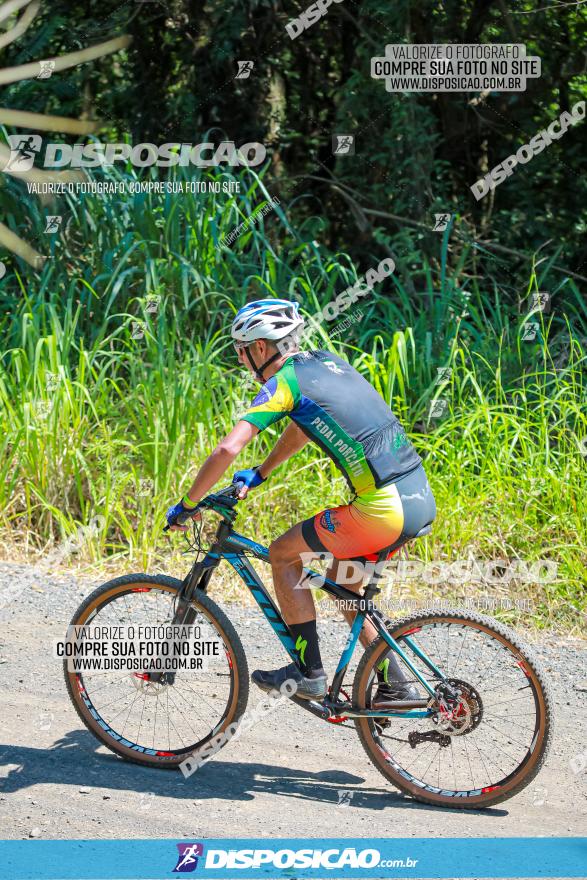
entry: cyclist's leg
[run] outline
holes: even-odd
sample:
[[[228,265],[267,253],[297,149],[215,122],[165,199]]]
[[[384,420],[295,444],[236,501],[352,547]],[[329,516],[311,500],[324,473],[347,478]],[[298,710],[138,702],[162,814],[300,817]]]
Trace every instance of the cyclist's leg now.
[[[412,537],[424,526],[434,519],[436,512],[434,500],[423,467],[419,468],[394,483],[358,497],[350,505],[325,512],[312,520],[314,536],[306,523],[304,534],[313,549],[326,549],[332,553],[335,559],[327,575],[353,592],[359,593],[366,577],[362,574],[359,558],[375,560],[380,550]],[[383,659],[378,674],[380,685],[376,699],[414,699],[418,694],[413,690],[402,685],[408,678],[392,650]],[[378,635],[373,625],[366,622],[361,633],[361,642],[365,647]],[[355,611],[344,609],[342,614],[351,625],[355,617]],[[348,578],[351,562],[355,564],[354,573]],[[342,577],[340,571],[342,561],[344,565]]]
[[[341,562],[337,561],[330,566],[327,572],[327,577],[334,580],[353,592],[360,594],[364,583],[367,579],[362,572],[362,565],[356,560],[347,560]],[[407,681],[407,675],[391,650],[383,659],[378,675],[380,682],[402,682]],[[365,621],[359,639],[365,649],[378,637],[377,631],[372,623]],[[355,618],[356,612],[343,606],[341,611],[350,628]],[[357,574],[353,581],[349,579],[349,564],[354,564]]]
[[[269,560],[271,565],[275,589],[282,614],[288,625],[299,623],[317,617],[311,590],[302,587],[302,581],[304,553],[308,559],[313,551],[306,541],[302,533],[302,523],[298,523],[274,541],[269,547]]]
[[[301,525],[302,535],[311,550],[317,553],[329,553],[333,560],[327,572],[328,577],[352,591],[358,593],[363,583],[364,566],[356,559],[393,543],[401,534],[404,522],[400,497],[394,485],[371,493],[364,498],[355,498],[350,504],[323,511]],[[365,648],[377,635],[375,628],[366,622],[360,637]],[[349,623],[354,620],[355,612],[349,609],[342,612]]]
[[[269,554],[275,589],[282,614],[292,633],[298,650],[299,664],[308,679],[320,679],[325,675],[320,654],[316,626],[316,611],[311,589],[303,585],[304,554],[307,558],[318,553],[333,555],[316,536],[315,530],[309,528],[311,520],[294,526],[272,543],[269,549]],[[326,518],[330,530],[338,531],[339,547],[356,547],[358,533],[360,546],[364,546],[365,538],[363,532],[368,526],[372,529],[373,522],[365,523],[350,504],[332,510],[324,511],[315,518],[318,522]],[[327,572],[328,577],[343,583],[345,587],[353,592],[359,593],[363,583],[363,566],[355,565],[357,576],[353,579],[353,560],[333,560]],[[266,672],[256,670],[253,674],[253,680],[260,686],[278,686],[279,674],[294,674],[288,666],[283,669]],[[378,634],[372,624],[365,622],[360,638],[366,648]],[[401,530],[398,519],[391,536],[387,533],[385,543],[391,543]],[[392,658],[394,678],[400,680],[404,677],[396,661]],[[356,613],[346,608],[343,613],[350,626]],[[345,565],[344,577],[339,575],[339,565],[342,561]]]
[[[365,570],[363,564],[355,560],[335,560],[327,569],[326,576],[330,579],[335,581],[354,593],[360,594],[365,580]],[[360,643],[366,648],[377,636],[377,631],[371,622],[365,621],[360,636]],[[341,612],[347,622],[351,627],[356,615],[355,611],[341,603]]]
[[[357,498],[350,504],[324,511],[302,524],[301,535],[313,553],[327,553],[334,559],[326,575],[357,594],[362,587],[364,566],[352,563],[354,559],[392,544],[403,531],[403,514],[399,495],[394,486],[373,492],[373,498],[365,499]],[[378,635],[372,624],[365,623],[360,638],[364,648]],[[342,612],[350,624],[357,613],[349,609]],[[405,679],[398,666],[395,678],[401,680]]]
[[[427,518],[430,512],[430,504],[419,504],[421,485],[429,490],[424,471],[420,468],[420,476],[409,482],[407,494],[400,494],[395,483],[355,499],[351,504],[327,510],[295,526],[271,544],[269,555],[277,597],[284,617],[289,626],[298,647],[300,666],[307,677],[314,671],[316,677],[325,677],[319,652],[314,601],[310,590],[305,588],[302,581],[303,565],[302,554],[329,553],[337,560],[346,560],[372,553],[392,544],[404,533],[404,527],[415,530],[408,534],[415,534],[420,527],[434,518],[434,513]],[[395,657],[390,657],[387,669],[391,665],[394,678],[404,679]],[[373,627],[368,624],[361,641],[371,641],[376,634]],[[406,502],[410,508],[409,517],[404,517]],[[359,591],[361,584],[357,579],[354,591]],[[411,509],[415,504],[419,512],[415,516]],[[419,517],[426,520],[416,527]]]
[[[297,682],[297,696],[309,699],[320,699],[326,695],[327,681],[320,654],[316,624],[316,612],[311,590],[303,587],[303,554],[313,555],[311,549],[303,538],[300,523],[274,541],[269,548],[269,555],[275,588],[280,608],[294,639],[301,674],[294,664],[275,670],[266,671],[254,670],[252,680],[265,691],[277,688],[288,678]]]

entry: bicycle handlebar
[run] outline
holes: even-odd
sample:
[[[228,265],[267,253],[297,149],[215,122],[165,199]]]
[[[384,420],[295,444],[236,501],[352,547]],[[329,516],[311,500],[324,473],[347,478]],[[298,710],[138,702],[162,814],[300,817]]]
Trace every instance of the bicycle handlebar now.
[[[239,500],[238,496],[243,487],[247,484],[240,481],[228,486],[216,493],[211,493],[200,501],[192,511],[184,513],[178,515],[175,524],[182,525],[192,518],[194,514],[209,507],[214,503],[222,505],[222,499],[233,499],[233,503],[224,506],[234,507]],[[170,526],[166,525],[163,529],[165,533],[170,530]]]

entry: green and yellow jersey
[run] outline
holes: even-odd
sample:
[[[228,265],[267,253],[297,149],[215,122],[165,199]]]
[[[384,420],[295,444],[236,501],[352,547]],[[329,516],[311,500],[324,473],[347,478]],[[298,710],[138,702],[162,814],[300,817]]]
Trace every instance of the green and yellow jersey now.
[[[421,460],[392,411],[375,389],[346,361],[330,352],[318,350],[296,353],[287,360],[277,373],[265,383],[242,418],[262,430],[287,416],[333,460],[358,496],[394,481],[417,467]]]

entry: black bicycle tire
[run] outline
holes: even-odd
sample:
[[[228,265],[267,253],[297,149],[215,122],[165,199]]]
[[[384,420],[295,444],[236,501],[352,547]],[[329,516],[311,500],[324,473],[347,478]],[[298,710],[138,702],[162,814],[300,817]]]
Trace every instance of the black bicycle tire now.
[[[196,604],[202,606],[220,628],[220,632],[231,651],[233,666],[236,670],[235,691],[230,709],[221,726],[214,729],[206,740],[223,732],[230,724],[237,723],[246,710],[249,692],[249,676],[247,659],[242,643],[232,623],[224,611],[204,592],[198,591],[196,595]],[[75,673],[69,673],[66,660],[63,669],[68,694],[78,715],[88,730],[104,745],[112,752],[129,761],[145,766],[167,769],[174,769],[184,762],[189,753],[154,760],[154,756],[142,755],[118,743],[106,734],[90,715],[79,695],[79,689],[74,686]],[[178,592],[182,584],[180,580],[164,575],[131,574],[116,578],[97,587],[82,603],[75,612],[70,625],[75,625],[100,597],[119,587],[136,586],[152,584],[166,587]]]
[[[456,608],[440,611],[425,609],[410,616],[392,621],[386,620],[386,625],[393,627],[390,631],[393,637],[410,628],[426,621],[454,619],[478,624],[492,631],[512,646],[529,669],[539,687],[544,707],[544,725],[541,740],[537,747],[536,758],[532,761],[529,771],[524,773],[519,780],[505,791],[488,792],[485,796],[471,798],[457,797],[453,799],[425,793],[417,785],[411,785],[382,758],[382,752],[373,739],[368,719],[355,719],[355,725],[363,748],[378,771],[399,790],[420,802],[437,806],[444,806],[454,809],[478,809],[487,808],[509,799],[529,785],[540,771],[548,755],[554,730],[554,702],[546,676],[539,662],[524,642],[512,631],[497,621],[485,616]],[[385,641],[379,636],[366,649],[357,668],[353,685],[353,705],[364,708],[363,678],[367,681],[369,672],[379,653],[383,653]]]

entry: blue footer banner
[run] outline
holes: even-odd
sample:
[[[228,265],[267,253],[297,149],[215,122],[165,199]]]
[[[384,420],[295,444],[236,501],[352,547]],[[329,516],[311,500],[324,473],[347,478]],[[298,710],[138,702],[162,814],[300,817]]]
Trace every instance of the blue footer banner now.
[[[136,840],[84,840],[0,841],[0,875],[3,880],[167,880],[183,874],[227,880],[234,878],[356,878],[539,878],[585,878],[587,874],[587,838],[540,838],[420,839],[416,838],[302,839],[284,839]]]

